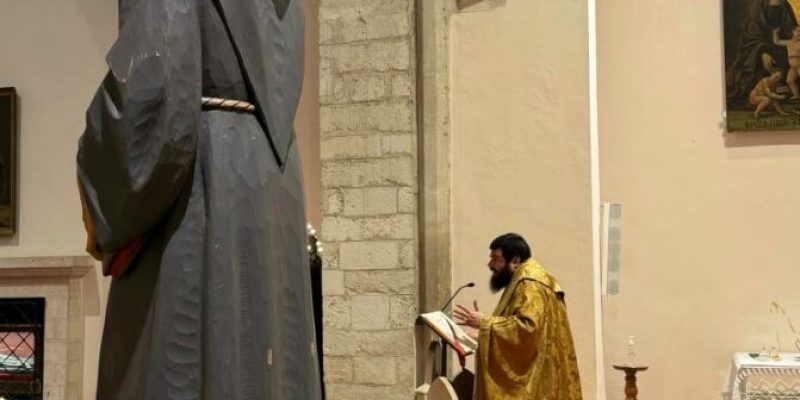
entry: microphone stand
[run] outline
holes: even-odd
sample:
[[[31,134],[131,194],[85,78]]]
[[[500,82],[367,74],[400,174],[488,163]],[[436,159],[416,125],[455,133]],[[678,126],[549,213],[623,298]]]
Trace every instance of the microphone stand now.
[[[441,356],[441,361],[440,376],[447,378],[447,362],[448,354],[447,350],[448,344],[442,337],[440,343],[442,353]],[[439,310],[443,312],[451,303],[462,289],[475,286],[475,282],[470,282],[459,287],[448,300],[445,305]]]
[[[450,304],[462,289],[469,287],[473,287],[475,286],[474,282],[470,282],[466,284],[459,287],[440,310],[441,311],[443,312]]]

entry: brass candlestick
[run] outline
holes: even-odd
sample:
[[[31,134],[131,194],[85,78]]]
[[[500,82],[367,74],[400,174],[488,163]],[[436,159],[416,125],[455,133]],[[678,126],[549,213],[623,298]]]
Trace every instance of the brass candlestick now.
[[[624,371],[625,373],[625,379],[626,383],[625,390],[626,397],[625,400],[637,400],[638,389],[636,383],[636,373],[640,371],[644,371],[649,368],[647,366],[639,365],[613,365],[614,369]]]

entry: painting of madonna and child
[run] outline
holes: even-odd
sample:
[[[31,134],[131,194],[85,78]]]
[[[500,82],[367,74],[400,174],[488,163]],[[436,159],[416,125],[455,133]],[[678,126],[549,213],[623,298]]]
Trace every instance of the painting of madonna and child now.
[[[723,0],[727,123],[728,132],[800,130],[800,21],[800,0]]]

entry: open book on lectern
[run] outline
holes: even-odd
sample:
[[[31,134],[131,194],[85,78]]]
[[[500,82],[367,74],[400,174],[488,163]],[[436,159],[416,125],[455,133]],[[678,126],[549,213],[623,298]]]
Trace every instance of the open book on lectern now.
[[[449,317],[441,311],[433,311],[435,312],[423,313],[418,318],[423,322],[452,347],[455,348],[462,347],[466,356],[475,352],[478,347],[478,343],[473,339],[458,325]]]

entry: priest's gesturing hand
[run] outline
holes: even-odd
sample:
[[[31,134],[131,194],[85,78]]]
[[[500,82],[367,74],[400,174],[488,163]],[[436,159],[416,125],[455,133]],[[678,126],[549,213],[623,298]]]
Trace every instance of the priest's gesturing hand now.
[[[480,312],[478,308],[477,301],[473,301],[474,310],[470,310],[465,307],[460,305],[456,305],[456,307],[453,311],[454,316],[456,317],[456,321],[459,325],[463,325],[478,329],[480,326],[481,319],[483,318],[484,314]]]

